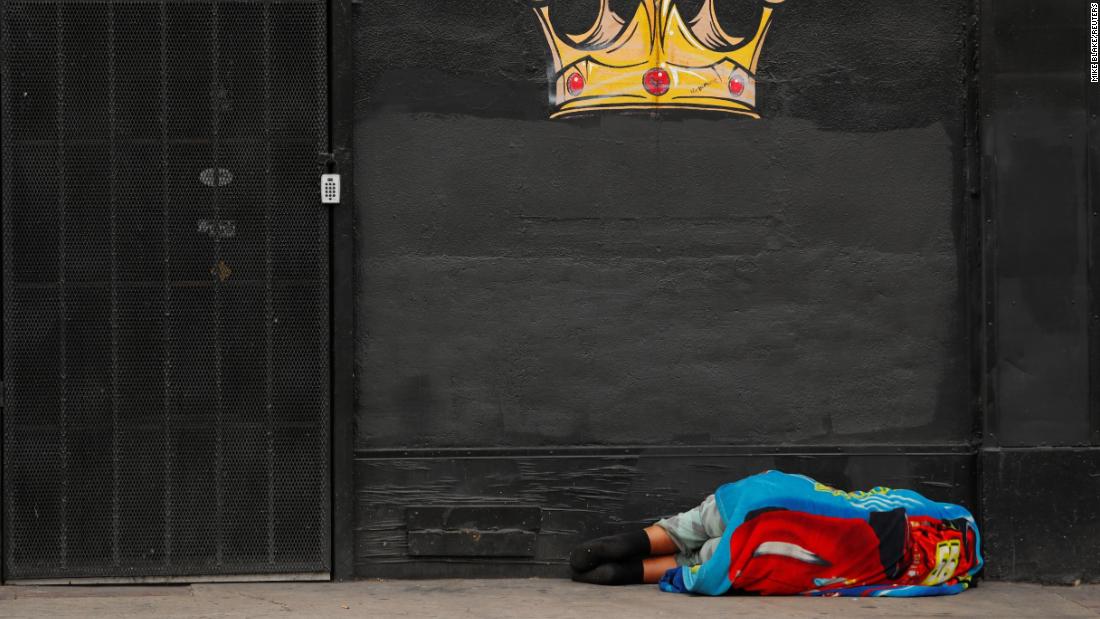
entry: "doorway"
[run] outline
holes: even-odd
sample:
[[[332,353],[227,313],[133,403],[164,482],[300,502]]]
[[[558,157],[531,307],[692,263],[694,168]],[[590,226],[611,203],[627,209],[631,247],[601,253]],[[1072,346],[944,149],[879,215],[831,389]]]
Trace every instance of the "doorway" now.
[[[325,0],[140,0],[112,1],[3,0],[3,578],[10,582],[329,578],[331,566],[330,418],[331,412],[330,214],[319,200],[318,181],[328,149],[328,18]]]

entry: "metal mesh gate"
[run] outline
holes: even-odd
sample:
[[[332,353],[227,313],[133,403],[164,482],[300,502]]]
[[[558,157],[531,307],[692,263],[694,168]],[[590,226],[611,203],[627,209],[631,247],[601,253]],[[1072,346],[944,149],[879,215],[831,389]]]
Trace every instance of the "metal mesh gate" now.
[[[327,16],[323,0],[99,0],[1,0],[3,24],[3,534],[4,578],[24,579],[327,573],[330,564],[328,218],[318,196],[319,154],[327,149]]]

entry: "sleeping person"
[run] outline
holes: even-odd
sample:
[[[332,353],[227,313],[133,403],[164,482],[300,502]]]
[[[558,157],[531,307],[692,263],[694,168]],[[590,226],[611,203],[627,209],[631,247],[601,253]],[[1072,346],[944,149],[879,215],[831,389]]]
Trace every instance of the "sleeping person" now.
[[[574,549],[570,557],[574,581],[607,585],[658,583],[664,591],[716,595],[734,592],[764,595],[903,596],[949,595],[965,590],[982,566],[979,533],[973,516],[962,506],[931,501],[916,492],[878,487],[868,491],[844,492],[804,476],[770,471],[721,486],[695,509],[661,520],[642,530],[591,540]]]

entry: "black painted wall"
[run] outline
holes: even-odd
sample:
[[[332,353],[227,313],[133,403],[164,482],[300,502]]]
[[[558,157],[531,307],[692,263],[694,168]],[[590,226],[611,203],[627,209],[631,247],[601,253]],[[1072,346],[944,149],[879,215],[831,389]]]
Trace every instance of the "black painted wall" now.
[[[959,237],[968,7],[963,3],[793,1],[782,9],[762,55],[764,120],[607,115],[576,122],[547,120],[546,47],[533,14],[519,2],[370,1],[358,11],[357,186],[362,260],[359,440],[364,447],[800,442],[849,440],[960,441],[971,429],[960,286]]]
[[[995,578],[1064,582],[1100,579],[1100,407],[1096,401],[1100,391],[1098,282],[1096,234],[1100,221],[1095,195],[1100,159],[1097,114],[1100,110],[1099,85],[1089,82],[1090,1],[1062,0],[1042,3],[986,0],[982,5],[981,125],[985,264],[987,402],[980,465],[988,575]]]
[[[960,0],[790,0],[780,7],[759,63],[762,120],[702,115],[608,113],[574,120],[548,120],[547,47],[531,10],[521,1],[371,0],[355,5],[357,282],[356,561],[358,575],[560,574],[565,549],[581,537],[633,526],[694,504],[719,483],[772,466],[807,473],[842,486],[907,485],[938,498],[974,503],[978,381],[972,377],[972,253],[970,171],[974,6]],[[409,515],[425,505],[474,508],[429,524]],[[471,528],[492,544],[437,536]],[[502,523],[492,507],[523,507]]]

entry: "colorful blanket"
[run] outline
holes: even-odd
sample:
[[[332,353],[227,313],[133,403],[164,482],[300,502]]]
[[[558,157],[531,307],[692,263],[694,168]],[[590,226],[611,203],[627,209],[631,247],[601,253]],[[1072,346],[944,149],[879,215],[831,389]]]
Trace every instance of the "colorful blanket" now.
[[[659,583],[663,591],[715,595],[733,592],[767,595],[868,596],[925,596],[957,594],[967,588],[973,575],[981,569],[980,536],[973,516],[961,506],[931,501],[916,492],[878,487],[868,491],[843,492],[804,476],[770,471],[721,486],[715,495],[726,530],[713,557],[699,566],[670,569]]]

